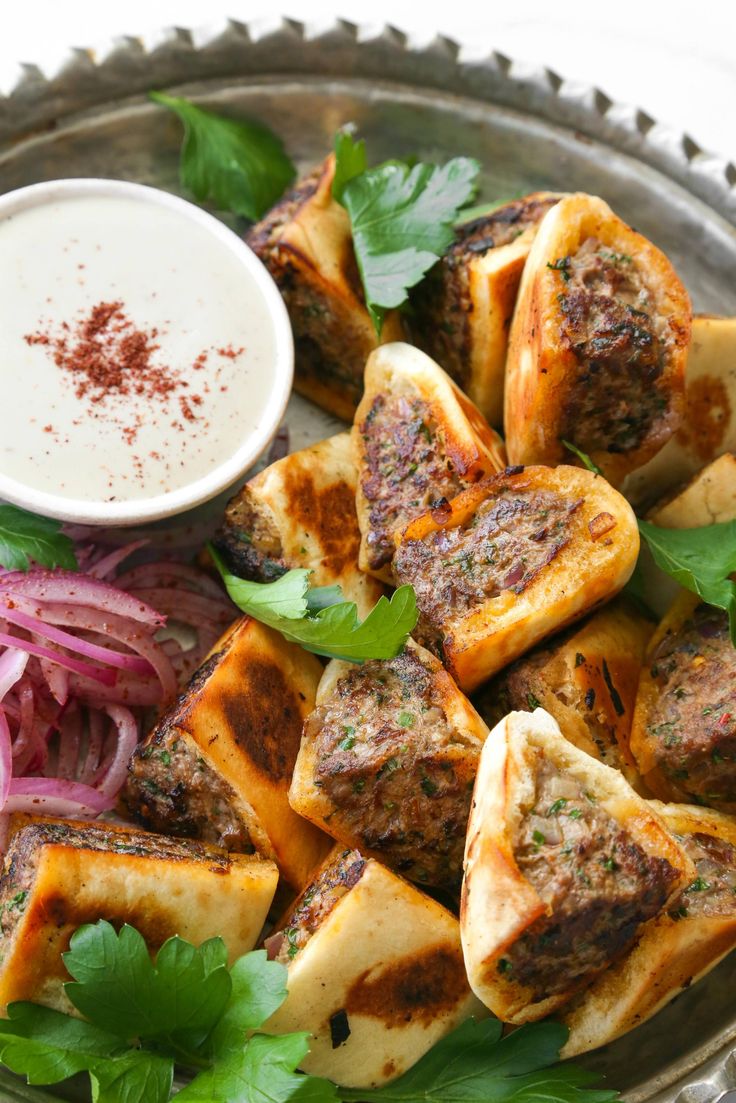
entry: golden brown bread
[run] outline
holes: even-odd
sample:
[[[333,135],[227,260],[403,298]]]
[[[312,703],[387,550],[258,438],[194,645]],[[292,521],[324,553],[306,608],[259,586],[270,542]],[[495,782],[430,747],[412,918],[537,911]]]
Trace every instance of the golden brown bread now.
[[[11,820],[9,844],[0,885],[0,906],[3,919],[0,937],[0,1011],[4,1012],[9,1002],[25,999],[77,1015],[64,993],[63,983],[70,980],[60,955],[68,949],[70,937],[79,926],[105,918],[117,927],[128,922],[140,931],[152,952],[175,934],[198,945],[211,937],[222,936],[232,961],[255,946],[270,906],[279,876],[275,864],[253,856],[234,855],[202,843],[169,838],[111,824],[52,820],[15,814]]]
[[[330,842],[319,830],[296,814],[289,805],[288,792],[304,721],[313,708],[322,668],[317,659],[273,630],[245,616],[218,642],[185,691],[133,754],[121,800],[126,812],[149,829],[201,839],[241,852],[254,850],[275,861],[286,881],[298,891],[329,848]]]
[[[302,1066],[307,1073],[330,1078],[345,1087],[375,1087],[403,1074],[436,1042],[470,1016],[481,1017],[485,1010],[469,989],[465,973],[457,919],[443,907],[374,860],[363,857],[359,852],[336,848],[280,925],[281,932],[268,940],[269,952],[288,967],[288,999],[263,1027],[268,1032],[308,1031],[310,1051]]]
[[[392,660],[355,665],[333,660],[327,667],[318,688],[316,710],[307,720],[289,794],[292,807],[344,845],[358,847],[365,855],[375,857],[411,880],[457,890],[462,876],[462,858],[472,784],[488,728],[435,657],[410,641],[404,654]]]
[[[393,534],[438,501],[452,497],[465,487],[506,467],[504,444],[475,406],[427,355],[407,344],[398,342],[379,347],[368,359],[365,372],[365,393],[356,413],[352,433],[353,453],[358,472],[357,509],[361,533],[359,567],[390,583],[392,579],[390,563],[394,548]]]
[[[736,452],[736,318],[700,314],[693,317],[691,342],[688,352],[685,376],[684,412],[681,424],[674,435],[654,458],[627,476],[623,492],[638,506],[645,507],[698,472],[702,467],[726,452]]]
[[[562,440],[569,440],[591,456],[607,477],[618,486],[626,474],[647,462],[665,445],[682,421],[685,363],[690,335],[691,313],[688,295],[667,258],[656,247],[621,221],[601,198],[576,193],[562,199],[542,221],[525,266],[511,330],[505,393],[505,432],[510,462],[524,464],[570,462]]]
[[[535,644],[616,594],[632,574],[639,546],[637,523],[629,505],[605,480],[584,470],[562,465],[554,469],[540,466],[510,470],[465,490],[447,505],[412,521],[398,538],[393,570],[398,583],[413,583],[421,615],[415,638],[440,655],[464,692],[470,691]]]
[[[505,1021],[519,1023],[539,1019],[561,1007],[630,947],[638,932],[694,879],[694,865],[643,799],[636,794],[618,771],[604,765],[570,744],[550,715],[540,709],[532,713],[510,713],[490,734],[484,746],[474,791],[467,838],[461,916],[463,948],[471,987],[491,1011]]]
[[[543,708],[553,716],[569,740],[582,750],[610,766],[620,769],[634,788],[641,792],[641,780],[628,746],[640,671],[647,643],[654,629],[654,623],[642,615],[632,603],[621,596],[594,613],[574,628],[541,644],[500,673],[479,691],[475,704],[491,728],[510,711]]]
[[[651,802],[652,808],[695,861],[697,878],[671,907],[646,927],[636,945],[627,955],[604,973],[583,995],[564,1010],[562,1020],[571,1032],[561,1054],[563,1059],[604,1045],[646,1021],[678,994],[707,973],[736,946],[736,821],[717,812],[691,806]]]
[[[510,325],[523,268],[541,220],[561,196],[551,192],[537,192],[503,204],[490,213],[463,223],[457,228],[455,241],[412,295],[412,308],[408,321],[413,342],[423,349],[445,369],[493,425],[501,426],[503,418],[504,374]]]
[[[223,524],[213,543],[236,576],[263,582],[271,581],[287,569],[303,568],[311,571],[310,583],[314,586],[340,585],[345,600],[356,602],[360,618],[365,617],[383,592],[383,587],[358,568],[360,537],[355,502],[357,478],[349,433],[341,433],[276,461],[247,482],[228,504]]]
[[[333,199],[331,190],[335,167],[335,157],[331,153],[321,165],[296,185],[246,236],[246,241],[266,265],[280,288],[291,320],[295,343],[295,388],[324,409],[350,421],[362,393],[364,364],[370,352],[380,343],[364,302],[353,249],[349,218],[344,208]],[[382,340],[400,339],[403,333],[397,312],[389,312],[383,321]]]

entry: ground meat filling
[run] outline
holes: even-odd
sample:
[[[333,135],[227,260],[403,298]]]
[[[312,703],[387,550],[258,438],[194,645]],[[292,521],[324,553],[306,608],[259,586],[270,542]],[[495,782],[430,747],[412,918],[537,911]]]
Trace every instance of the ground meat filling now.
[[[269,524],[262,511],[253,505],[246,486],[239,494],[236,500],[228,506],[224,522],[213,539],[213,545],[220,554],[229,570],[240,577],[259,582],[271,582],[285,573],[288,567],[283,558],[282,543],[274,525]]]
[[[360,429],[363,440],[366,469],[362,479],[362,490],[370,506],[367,542],[370,567],[377,569],[390,562],[394,553],[392,533],[413,518],[442,501],[456,495],[463,484],[451,461],[446,455],[441,431],[421,398],[413,398],[380,394],[376,397]]]
[[[462,876],[462,861],[472,787],[480,751],[479,742],[451,725],[433,690],[433,672],[427,669],[414,651],[408,650],[394,660],[361,664],[339,681],[331,698],[311,715],[305,729],[307,738],[314,741],[317,759],[315,782],[337,807],[331,822],[337,834],[341,823],[367,848],[380,852],[386,863],[412,880],[450,888],[459,884]]]
[[[670,915],[677,919],[689,917],[732,915],[736,913],[736,846],[718,838],[702,833],[675,837],[696,866],[697,876],[682,894],[670,910]]]
[[[469,282],[470,264],[490,250],[509,244],[531,227],[536,226],[558,199],[551,197],[547,199],[524,199],[507,204],[490,214],[463,224],[456,231],[456,239],[438,265],[434,267],[411,296],[417,323],[413,326],[416,343],[435,358],[463,388],[468,382],[471,364],[471,345],[470,322],[474,307]]]
[[[667,320],[657,313],[656,305],[632,257],[614,252],[594,238],[588,238],[574,255],[554,259],[547,265],[560,271],[565,285],[558,298],[564,318],[563,337],[578,359],[578,375],[563,410],[562,438],[573,440],[582,450],[621,453],[638,448],[668,408],[668,395],[659,382],[665,365],[670,339]]]
[[[736,650],[731,643],[726,613],[703,604],[697,606],[678,631],[669,633],[661,642],[654,655],[650,673],[660,692],[648,717],[647,730],[655,743],[655,759],[662,772],[693,801],[730,811],[736,811]]]
[[[315,879],[297,900],[291,912],[285,920],[282,929],[269,937],[265,944],[269,959],[288,965],[304,947],[320,926],[328,917],[336,905],[360,880],[367,862],[357,850],[346,850],[333,861],[321,869]]]
[[[446,623],[506,591],[521,594],[570,541],[571,519],[584,500],[571,501],[554,492],[528,489],[524,493],[518,484],[500,482],[493,495],[482,502],[468,522],[434,532],[424,539],[404,541],[395,554],[393,568],[398,583],[411,583],[414,587],[420,612],[420,633],[423,641],[437,650]]]
[[[678,873],[665,859],[650,857],[577,781],[564,775],[540,755],[534,806],[525,811],[515,842],[514,855],[522,875],[530,882],[551,912],[539,918],[499,962],[498,971],[533,990],[535,999],[543,999],[585,983],[633,944],[639,926],[664,908]]]
[[[175,726],[163,724],[157,729],[150,740],[135,751],[129,766],[129,775],[122,798],[127,811],[148,830],[199,839],[238,853],[253,853],[254,849],[248,830],[235,808],[236,795],[232,789],[203,759],[194,743],[180,734]]]

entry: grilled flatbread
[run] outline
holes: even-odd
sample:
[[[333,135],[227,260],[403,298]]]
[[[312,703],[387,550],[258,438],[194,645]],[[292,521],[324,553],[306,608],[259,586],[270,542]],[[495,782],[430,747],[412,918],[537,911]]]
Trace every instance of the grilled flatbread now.
[[[413,1065],[432,1045],[470,1016],[481,1016],[485,1010],[469,989],[464,967],[457,919],[439,904],[378,863],[355,850],[336,849],[266,943],[270,954],[288,967],[288,998],[262,1029],[274,1033],[308,1031],[310,1053],[303,1063],[304,1072],[329,1078],[346,1087],[373,1088],[398,1077]]]
[[[4,1012],[9,1001],[26,1000],[76,1014],[64,993],[63,983],[69,980],[61,957],[77,927],[104,918],[117,927],[127,922],[139,930],[153,953],[173,934],[199,945],[210,937],[223,937],[232,961],[255,946],[273,898],[279,876],[275,864],[253,856],[231,855],[216,847],[103,823],[59,821],[16,815],[11,818],[10,839],[0,885],[0,1011]]]
[[[474,792],[467,839],[461,917],[463,946],[470,985],[491,1011],[504,1021],[519,1023],[540,1019],[561,1007],[627,951],[650,920],[662,913],[695,877],[694,864],[657,817],[618,772],[584,753],[567,740],[550,715],[541,710],[510,713],[490,734],[484,746]]]

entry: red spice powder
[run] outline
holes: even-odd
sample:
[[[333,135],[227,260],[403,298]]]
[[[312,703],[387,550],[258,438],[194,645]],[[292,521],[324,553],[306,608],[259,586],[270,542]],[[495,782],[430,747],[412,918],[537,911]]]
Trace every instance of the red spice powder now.
[[[43,329],[25,336],[26,344],[48,346],[57,366],[72,375],[76,382],[75,392],[78,398],[88,397],[91,402],[100,402],[111,394],[135,394],[148,399],[167,396],[174,390],[186,385],[178,372],[163,364],[153,362],[154,354],[160,350],[157,329],[144,330],[137,327],[126,313],[122,301],[99,302],[87,315],[71,323],[63,322],[56,333]]]

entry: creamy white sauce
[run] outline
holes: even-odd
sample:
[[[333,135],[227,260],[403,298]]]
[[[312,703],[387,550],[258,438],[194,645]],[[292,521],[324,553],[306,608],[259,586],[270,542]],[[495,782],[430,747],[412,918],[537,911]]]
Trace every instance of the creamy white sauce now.
[[[13,214],[0,221],[0,367],[4,413],[0,443],[1,473],[37,490],[72,499],[113,502],[151,498],[193,483],[230,457],[257,426],[264,413],[271,386],[275,346],[273,326],[264,323],[263,293],[226,244],[176,210],[121,196],[70,196]],[[122,301],[124,313],[139,331],[159,330],[151,364],[165,366],[185,383],[166,395],[107,394],[98,401],[76,395],[81,377],[55,364],[53,342],[66,322],[72,329],[68,344],[74,344],[74,328],[101,302]],[[47,333],[53,344],[28,343],[27,337]],[[184,416],[183,397],[192,417]]]

